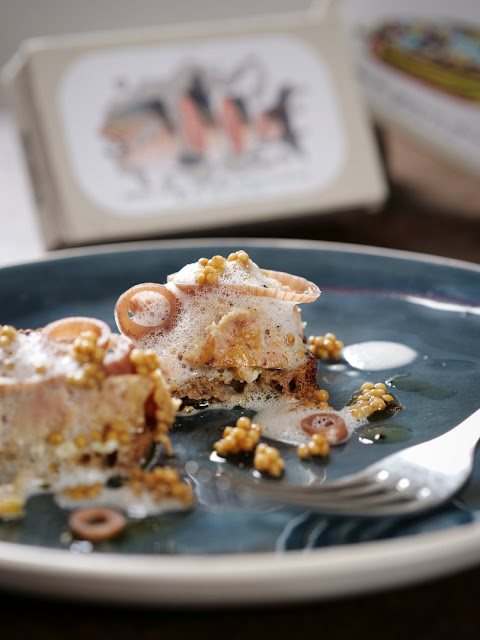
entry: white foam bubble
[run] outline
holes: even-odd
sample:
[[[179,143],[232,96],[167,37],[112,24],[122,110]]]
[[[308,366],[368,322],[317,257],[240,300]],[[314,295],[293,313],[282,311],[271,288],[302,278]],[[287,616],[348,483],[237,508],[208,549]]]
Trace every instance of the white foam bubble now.
[[[173,498],[165,498],[161,500],[154,500],[147,490],[139,494],[135,493],[127,486],[114,489],[103,486],[98,496],[82,500],[72,498],[57,488],[54,489],[54,497],[55,501],[61,508],[70,510],[85,507],[102,506],[107,506],[119,509],[125,512],[129,518],[139,519],[154,515],[160,515],[167,512],[182,511],[190,507]]]
[[[204,346],[209,329],[216,325],[228,314],[238,310],[250,312],[261,319],[262,326],[269,334],[268,345],[276,345],[275,349],[287,359],[289,366],[295,366],[301,358],[297,352],[303,348],[301,337],[303,328],[298,315],[294,310],[294,304],[274,298],[260,297],[234,291],[220,284],[212,288],[199,289],[194,294],[185,292],[177,288],[174,281],[166,285],[178,299],[178,311],[171,326],[166,330],[161,329],[139,339],[136,345],[144,349],[150,349],[157,353],[169,379],[180,385],[193,375],[200,375],[208,377],[218,377],[218,372],[211,367],[189,366],[187,354],[196,348],[200,349]],[[288,346],[285,339],[288,334],[296,336],[295,345]],[[156,307],[152,312],[154,317],[158,317]],[[148,324],[144,316],[142,324]],[[144,315],[150,312],[145,308]],[[151,320],[149,324],[156,324]]]
[[[401,343],[386,341],[369,341],[349,345],[343,348],[342,353],[343,358],[354,368],[365,371],[375,371],[389,369],[407,365],[415,360],[418,354],[411,348]]]
[[[45,378],[72,373],[79,368],[79,363],[68,354],[59,352],[55,344],[46,339],[39,330],[29,333],[18,333],[10,345],[2,349],[0,355],[0,376],[18,379],[24,381],[39,381]]]
[[[138,301],[139,307],[133,315],[134,321],[143,326],[159,326],[163,324],[169,313],[170,307],[168,302],[164,296],[159,293],[153,292],[141,292],[136,295]]]
[[[310,408],[303,405],[293,398],[274,397],[259,393],[251,393],[248,398],[248,408],[255,410],[253,421],[262,426],[262,436],[296,446],[309,442],[310,437],[301,427],[301,421],[305,418],[326,411],[317,407]],[[331,410],[332,415],[339,415],[344,421],[349,434],[342,442],[346,441],[357,428],[366,422],[352,416],[348,408],[344,407],[340,410]]]

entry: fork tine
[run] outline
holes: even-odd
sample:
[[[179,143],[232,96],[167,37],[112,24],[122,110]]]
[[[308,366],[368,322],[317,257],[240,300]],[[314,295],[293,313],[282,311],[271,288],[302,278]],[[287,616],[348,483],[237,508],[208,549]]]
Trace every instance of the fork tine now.
[[[389,474],[385,475],[385,477],[379,476],[383,471],[382,466],[379,466],[377,462],[357,472],[353,473],[321,485],[322,492],[335,492],[363,485],[377,484],[382,485],[388,478]]]
[[[400,511],[404,511],[409,503],[415,500],[415,496],[408,492],[399,491],[392,482],[381,482],[375,481],[375,474],[367,473],[365,471],[340,481],[324,485],[310,485],[305,486],[278,484],[274,481],[259,481],[237,477],[229,477],[233,488],[264,499],[277,501],[282,503],[316,509],[321,509],[327,512],[338,514],[368,515],[374,512],[386,511],[390,508]],[[353,486],[351,482],[352,477],[354,481]],[[331,492],[326,489],[332,487]]]
[[[365,481],[364,483],[351,486],[347,485],[346,486],[336,487],[337,491],[324,492],[323,487],[318,490],[322,495],[329,496],[330,499],[340,500],[345,496],[353,498],[371,496],[384,493],[391,489],[391,485],[387,485],[386,483],[380,483],[372,481],[369,482]]]
[[[340,496],[324,495],[321,490],[305,492],[305,488],[301,489],[280,487],[249,487],[242,487],[251,491],[252,495],[259,494],[262,498],[277,500],[283,503],[300,506],[307,508],[319,509],[338,514],[371,514],[375,509],[393,507],[400,508],[414,500],[413,496],[394,490],[386,490],[386,488],[381,492],[354,496],[345,494]]]

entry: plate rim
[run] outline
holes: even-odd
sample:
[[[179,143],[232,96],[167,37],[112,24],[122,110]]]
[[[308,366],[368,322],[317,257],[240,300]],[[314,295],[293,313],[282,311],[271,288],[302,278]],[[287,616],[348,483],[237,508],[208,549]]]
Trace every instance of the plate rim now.
[[[100,552],[82,553],[0,541],[0,585],[21,592],[49,597],[74,598],[82,601],[136,605],[189,607],[194,606],[238,606],[326,600],[341,597],[368,595],[381,589],[390,589],[414,585],[475,566],[480,563],[480,521],[440,530],[397,538],[362,542],[302,551],[227,554],[159,556]]]
[[[355,253],[383,257],[391,257],[413,261],[428,262],[442,266],[448,266],[480,272],[480,263],[438,255],[409,250],[354,243],[309,239],[252,237],[214,237],[141,240],[64,248],[51,251],[31,259],[0,265],[0,271],[10,268],[32,265],[45,262],[95,255],[168,248],[182,248],[186,249],[212,245],[222,245],[229,247],[244,244],[258,247],[265,246],[273,248],[330,250],[346,253]]]
[[[244,552],[236,554],[180,555],[124,554],[113,552],[75,553],[70,550],[55,549],[19,543],[0,541],[0,586],[25,593],[109,603],[156,606],[236,606],[313,601],[371,593],[381,588],[391,588],[414,584],[472,567],[480,562],[480,522],[475,521],[432,532],[410,534],[397,538],[351,543],[315,549],[284,552]],[[10,268],[84,256],[170,248],[192,248],[214,245],[326,250],[338,252],[405,259],[480,272],[480,264],[418,252],[350,243],[288,238],[204,237],[206,238],[144,240],[62,249],[31,260],[0,266],[0,272]]]

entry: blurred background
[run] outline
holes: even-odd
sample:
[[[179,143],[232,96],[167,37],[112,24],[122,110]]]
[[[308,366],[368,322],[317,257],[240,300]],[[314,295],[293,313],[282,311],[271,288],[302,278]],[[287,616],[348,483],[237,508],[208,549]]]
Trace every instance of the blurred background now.
[[[432,23],[431,6],[437,7],[438,20],[472,25],[477,35],[468,42],[476,73],[480,74],[480,24],[480,6],[476,0],[464,0],[455,5],[454,16],[448,2],[430,3],[429,15],[424,10],[426,2],[397,2],[398,8],[395,14],[395,2],[382,3],[365,0],[340,0],[337,4],[349,44],[349,49],[361,95],[365,104],[389,189],[388,198],[376,212],[355,209],[324,211],[319,216],[312,212],[294,218],[244,224],[175,233],[175,237],[204,236],[241,236],[305,238],[354,243],[409,250],[480,262],[480,172],[462,162],[461,151],[450,157],[423,138],[422,133],[399,125],[398,118],[388,118],[388,105],[381,102],[385,86],[375,86],[375,78],[359,60],[357,35],[362,26],[360,16],[375,14],[383,4],[382,19],[406,17],[414,24],[424,12]],[[0,66],[4,65],[17,50],[22,41],[29,38],[203,21],[307,11],[315,3],[305,0],[245,0],[241,3],[228,3],[221,0],[184,0],[168,1],[138,0],[134,3],[113,3],[108,0],[85,0],[81,3],[61,0],[2,0],[0,10]],[[44,249],[25,161],[19,146],[12,120],[0,89],[0,215],[6,229],[0,249],[0,265],[41,256]],[[467,104],[472,120],[472,139],[480,135],[480,94]],[[421,91],[432,92],[432,88],[424,85]],[[405,40],[414,38],[410,32],[405,35]],[[320,7],[327,4],[320,0],[316,4]]]

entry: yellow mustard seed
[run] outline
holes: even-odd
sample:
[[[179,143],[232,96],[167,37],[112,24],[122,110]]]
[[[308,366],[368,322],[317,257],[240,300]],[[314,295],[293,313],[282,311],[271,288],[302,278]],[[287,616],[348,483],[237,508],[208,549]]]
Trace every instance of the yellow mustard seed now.
[[[64,442],[64,437],[62,433],[58,431],[53,431],[48,435],[47,440],[48,444],[50,444],[56,446]]]
[[[17,334],[17,330],[13,326],[9,325],[0,325],[0,347],[4,348],[10,346]]]
[[[321,389],[320,389],[315,394],[318,401],[323,402],[327,402],[329,399],[329,394],[327,390]]]
[[[377,398],[371,402],[370,405],[376,411],[382,410],[386,408],[386,404],[382,398]]]
[[[293,334],[289,333],[286,337],[286,341],[288,345],[289,346],[293,346],[295,343],[295,337]]]
[[[363,396],[359,396],[356,402],[357,405],[361,406],[370,404],[370,398],[362,395]]]
[[[246,416],[242,416],[236,420],[236,426],[240,428],[248,429],[250,428],[252,424],[251,420],[247,417]]]
[[[297,455],[301,458],[306,458],[310,456],[310,452],[309,448],[307,444],[302,444],[298,446],[297,451]]]
[[[224,269],[225,267],[225,263],[226,261],[224,257],[220,255],[215,255],[210,261],[211,264],[213,268],[217,270]]]
[[[377,388],[374,388],[368,391],[368,395],[371,397],[381,397],[384,395],[385,391],[381,389]]]
[[[2,335],[0,335],[0,347],[4,348],[9,346],[10,345],[12,341],[9,337]]]
[[[360,390],[361,392],[368,390],[373,389],[375,385],[372,383],[368,381],[366,382],[365,382],[361,385]]]
[[[182,480],[177,471],[169,467],[157,467],[150,471],[138,469],[132,472],[128,485],[135,494],[140,495],[146,489],[154,501],[158,502],[166,498],[173,498],[178,500],[187,506],[193,503],[194,499],[192,490],[189,484]]]
[[[361,419],[365,417],[365,413],[363,407],[359,406],[356,404],[350,408],[350,412],[352,416],[358,419]]]
[[[218,283],[218,276],[216,273],[212,272],[206,275],[206,279],[207,283],[212,285]]]
[[[85,435],[81,434],[77,436],[76,436],[74,440],[74,441],[75,446],[79,449],[83,449],[87,447],[88,441]]]
[[[11,325],[3,325],[0,331],[0,335],[5,335],[11,337],[12,339],[16,337],[17,333],[17,330]]]

